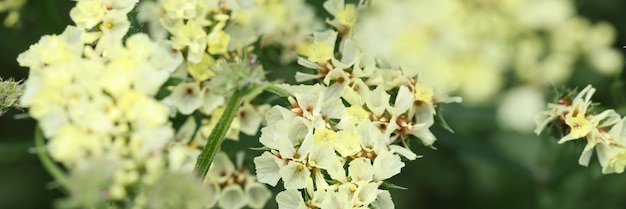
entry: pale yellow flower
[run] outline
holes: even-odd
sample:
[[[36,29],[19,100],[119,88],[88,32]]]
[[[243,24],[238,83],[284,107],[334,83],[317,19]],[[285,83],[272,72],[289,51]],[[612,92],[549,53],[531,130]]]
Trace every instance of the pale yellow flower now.
[[[228,45],[231,39],[230,35],[221,30],[216,30],[218,31],[213,31],[207,36],[208,52],[213,55],[226,53],[228,49]]]

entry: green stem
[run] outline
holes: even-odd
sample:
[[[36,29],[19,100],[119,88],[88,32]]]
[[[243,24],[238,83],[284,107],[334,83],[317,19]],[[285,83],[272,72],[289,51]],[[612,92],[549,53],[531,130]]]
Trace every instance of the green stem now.
[[[198,157],[195,167],[195,171],[201,179],[205,178],[212,162],[224,139],[230,127],[232,122],[236,115],[244,97],[252,92],[257,88],[264,88],[262,89],[268,91],[283,97],[290,96],[290,93],[272,84],[270,84],[262,87],[254,85],[249,86],[237,91],[229,100],[222,116],[209,136],[206,145]]]
[[[206,145],[198,157],[195,167],[195,172],[199,175],[201,179],[205,178],[208,171],[215,155],[220,147],[223,141],[225,136],[229,129],[233,120],[236,115],[244,97],[256,87],[254,86],[249,86],[249,87],[236,91],[233,95],[228,102],[223,114],[216,125],[214,130],[210,134]]]
[[[38,126],[35,131],[35,142],[36,152],[40,161],[42,162],[42,164],[47,171],[55,180],[62,188],[67,189],[68,187],[68,181],[64,173],[61,168],[60,168],[55,164],[47,153],[44,144],[44,138],[41,130]]]
[[[280,97],[287,97],[292,96],[290,93],[283,89],[279,87],[274,84],[270,84],[266,86],[265,85],[264,90],[275,94]]]

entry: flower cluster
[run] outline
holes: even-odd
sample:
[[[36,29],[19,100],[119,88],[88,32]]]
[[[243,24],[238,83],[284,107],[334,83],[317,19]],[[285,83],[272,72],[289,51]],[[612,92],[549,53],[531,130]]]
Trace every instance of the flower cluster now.
[[[554,104],[548,104],[548,110],[540,113],[537,117],[537,127],[534,132],[539,135],[548,125],[552,125],[562,131],[564,135],[557,143],[561,144],[568,141],[579,140],[585,141],[586,145],[579,159],[579,165],[587,166],[595,148],[600,163],[602,167],[602,173],[623,173],[626,166],[626,141],[625,128],[626,118],[623,118],[612,109],[605,110],[599,113],[595,113],[593,109],[594,105],[590,99],[596,90],[590,84],[572,98],[568,96],[559,99],[558,103]]]
[[[246,48],[261,39],[261,46],[277,44],[284,48],[281,60],[288,61],[295,57],[293,51],[303,47],[307,42],[307,36],[322,26],[315,17],[314,12],[303,0],[286,1],[270,0],[221,1],[215,0],[204,1],[186,0],[160,0],[156,1],[143,1],[139,7],[138,21],[147,23],[151,35],[158,39],[168,39],[173,42],[178,49],[188,49],[188,61],[196,64],[204,61],[205,50],[210,55],[223,55],[228,52]]]
[[[45,36],[18,57],[19,64],[30,69],[25,91],[20,100],[21,105],[30,108],[30,115],[37,120],[45,138],[49,139],[45,151],[56,161],[60,163],[70,172],[65,187],[71,192],[70,198],[64,203],[71,207],[99,207],[116,201],[130,208],[200,208],[211,205],[207,201],[212,195],[210,190],[192,174],[193,163],[199,151],[194,148],[175,140],[175,132],[169,120],[170,108],[154,98],[173,71],[183,62],[183,56],[170,45],[152,41],[146,34],[134,34],[125,39],[131,25],[126,14],[132,10],[137,1],[124,1],[80,0],[69,14],[77,26],[68,26],[62,34]],[[163,198],[168,194],[178,193],[186,195],[173,202],[171,197]]]
[[[395,124],[400,120],[398,117],[386,118],[390,114],[385,110],[393,108],[382,106],[381,115],[368,112],[368,106],[363,107],[356,105],[346,108],[339,96],[329,96],[329,88],[319,85],[285,86],[284,88],[295,96],[290,98],[292,105],[291,109],[278,106],[273,107],[265,118],[269,126],[262,128],[260,142],[270,150],[255,158],[256,172],[259,181],[275,186],[282,178],[286,191],[276,196],[280,208],[290,208],[290,204],[319,208],[348,207],[366,207],[378,200],[387,203],[391,202],[389,192],[378,189],[383,181],[399,173],[404,164],[398,153],[411,160],[418,158],[415,153],[405,147],[395,144],[397,136],[391,136],[399,127]],[[414,130],[428,131],[424,124],[420,124]],[[306,193],[306,203],[298,190],[303,189]],[[390,209],[390,204],[378,207]],[[379,116],[379,120],[373,119]],[[344,169],[348,166],[348,172]]]
[[[30,115],[38,121],[45,138],[49,139],[45,149],[54,160],[61,163],[68,171],[68,181],[59,180],[70,192],[70,198],[64,203],[68,207],[98,207],[112,203],[131,208],[200,208],[218,206],[224,208],[262,208],[271,195],[265,185],[259,183],[238,163],[236,169],[223,153],[218,155],[208,177],[200,181],[192,175],[196,161],[209,136],[214,130],[234,92],[251,85],[265,85],[264,71],[250,47],[262,37],[265,44],[277,44],[286,48],[282,59],[288,60],[296,54],[292,52],[308,41],[308,34],[320,25],[314,17],[313,12],[303,1],[258,1],[195,1],[183,0],[145,1],[139,6],[137,20],[147,23],[152,39],[145,34],[135,31],[139,26],[134,24],[134,9],[138,0],[79,0],[69,13],[76,26],[68,26],[62,34],[43,36],[40,41],[18,57],[19,64],[31,70],[20,105],[30,108]],[[269,109],[269,105],[256,105],[251,101],[261,91],[254,91],[245,97],[228,131],[227,138],[237,139],[240,132],[250,135],[256,134],[262,121],[262,115]],[[170,121],[178,117],[177,113],[188,119],[176,131]],[[295,17],[303,14],[306,18],[288,18],[293,21],[281,21],[287,17]],[[171,197],[185,194],[177,200]],[[107,165],[95,168],[99,164]]]
[[[7,111],[11,108],[19,107],[18,98],[23,94],[24,88],[20,81],[15,81],[11,79],[6,80],[0,79],[0,117]]]
[[[299,64],[314,71],[310,73],[297,72],[296,80],[300,82],[320,82],[313,85],[286,85],[280,86],[290,94],[289,100],[291,107],[274,106],[266,115],[267,127],[261,129],[260,142],[269,150],[254,159],[258,181],[274,186],[282,179],[286,191],[279,193],[277,199],[280,208],[394,208],[390,193],[385,190],[386,180],[398,174],[405,165],[402,159],[413,160],[419,157],[408,147],[411,138],[418,139],[424,146],[432,146],[436,139],[429,129],[433,124],[438,102],[459,102],[460,98],[451,98],[418,80],[418,75],[414,71],[376,60],[372,51],[367,51],[355,40],[361,37],[352,31],[358,31],[360,14],[370,9],[363,4],[347,4],[342,0],[329,0],[324,3],[324,7],[335,19],[326,21],[336,29],[313,33],[313,42],[298,60]]]
[[[400,63],[411,67],[420,72],[420,77],[430,85],[445,91],[456,91],[463,97],[466,104],[477,104],[494,102],[494,98],[505,86],[507,79],[512,78],[524,86],[546,87],[552,84],[562,84],[570,78],[577,62],[583,62],[597,72],[607,75],[616,75],[622,70],[624,61],[619,49],[613,47],[616,37],[616,30],[608,22],[593,22],[576,14],[575,2],[568,0],[519,0],[513,1],[483,0],[479,1],[447,0],[434,2],[426,0],[400,1],[372,1],[372,5],[375,9],[362,17],[356,24],[361,25],[358,31],[359,41],[362,45],[390,63]]]
[[[195,139],[196,144],[205,144],[207,139],[225,108],[226,102],[232,95],[235,90],[240,89],[249,84],[260,84],[264,82],[264,71],[253,52],[253,44],[258,41],[266,45],[276,43],[291,50],[286,50],[282,56],[285,61],[296,54],[290,49],[296,49],[317,26],[312,10],[302,1],[206,1],[161,0],[157,1],[144,1],[139,6],[138,20],[148,25],[149,32],[153,37],[172,44],[175,50],[182,51],[186,60],[172,76],[182,81],[171,87],[171,94],[163,100],[183,115],[189,115],[197,111],[212,119],[203,118],[200,125],[200,130]],[[256,134],[262,121],[262,116],[269,106],[265,105],[254,105],[251,101],[256,94],[246,97],[226,137],[237,140],[240,132],[250,135]]]
[[[614,38],[613,28],[604,23],[592,24],[576,16],[567,0],[473,1],[448,0],[432,1],[365,1],[325,0],[322,6],[329,15],[326,30],[313,9],[303,0],[190,0],[78,0],[69,14],[76,26],[68,26],[62,34],[45,36],[18,57],[19,64],[31,70],[18,104],[27,108],[48,141],[43,151],[67,170],[58,180],[71,194],[61,205],[72,208],[263,208],[272,195],[266,185],[277,186],[281,181],[285,189],[275,197],[280,208],[395,208],[388,189],[396,187],[388,181],[400,173],[406,162],[420,158],[409,145],[416,142],[433,149],[436,138],[430,129],[435,123],[442,103],[461,102],[461,98],[448,96],[456,90],[475,104],[490,98],[500,90],[508,73],[516,74],[518,79],[534,88],[564,81],[570,74],[576,58],[582,55],[599,73],[616,74],[622,66],[622,57],[609,46]],[[590,85],[577,95],[566,95],[542,113],[536,130],[537,134],[551,124],[565,134],[558,143],[584,139],[587,144],[579,160],[580,165],[587,165],[595,149],[604,173],[623,172],[626,165],[626,137],[622,134],[626,120],[611,109],[596,114],[590,99],[595,90]],[[224,138],[238,140],[241,133],[255,136],[259,130],[263,153],[254,158],[255,176],[245,168],[243,153],[238,153],[234,164],[219,146]],[[295,61],[300,65],[294,79],[301,85],[272,85],[267,81],[261,55],[284,63]],[[23,89],[17,82],[0,82],[0,108],[12,107]],[[261,104],[257,98],[265,88],[287,97],[288,107]],[[519,94],[542,98],[541,94],[523,90]],[[139,22],[144,23],[150,36],[140,32]],[[280,51],[264,50],[271,46]]]

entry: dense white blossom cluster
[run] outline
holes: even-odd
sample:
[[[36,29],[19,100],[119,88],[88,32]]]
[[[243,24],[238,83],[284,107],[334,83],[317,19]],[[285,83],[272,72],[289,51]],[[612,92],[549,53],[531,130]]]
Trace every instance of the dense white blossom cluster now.
[[[263,128],[260,142],[270,150],[255,159],[258,180],[274,186],[282,179],[286,191],[278,193],[277,200],[280,208],[394,208],[390,194],[383,186],[384,182],[399,173],[405,164],[401,159],[414,160],[419,157],[408,147],[411,138],[418,139],[424,146],[432,146],[436,138],[428,129],[433,125],[437,104],[443,102],[458,102],[461,98],[451,98],[434,90],[431,86],[419,81],[416,71],[407,70],[397,63],[387,63],[376,59],[376,54],[359,45],[355,40],[360,38],[358,33],[352,32],[359,30],[358,20],[362,11],[371,9],[362,4],[348,4],[341,0],[332,0],[324,2],[324,8],[335,17],[327,21],[335,29],[315,33],[306,53],[297,62],[315,72],[311,73],[298,72],[295,79],[300,82],[313,81],[320,83],[312,85],[286,85],[280,86],[292,95],[289,99],[291,107],[274,106],[266,116],[267,127]]]
[[[183,60],[181,53],[173,50],[170,45],[154,42],[146,34],[135,34],[122,41],[130,26],[126,14],[134,8],[135,1],[111,1],[85,0],[78,3],[69,13],[77,26],[68,26],[62,34],[43,36],[40,41],[18,57],[19,64],[30,69],[25,91],[20,101],[21,105],[30,108],[29,114],[37,120],[45,138],[49,139],[45,150],[56,161],[61,163],[70,173],[70,179],[65,186],[72,192],[68,204],[78,207],[95,198],[98,204],[104,204],[108,201],[119,201],[130,200],[133,208],[145,208],[154,203],[146,200],[157,198],[148,190],[168,176],[186,172],[190,178],[192,173],[185,164],[193,164],[193,160],[180,155],[176,150],[190,148],[173,140],[175,132],[169,121],[169,107],[153,98],[170,75]],[[206,193],[202,182],[191,178],[185,186],[200,193]],[[101,184],[81,184],[79,180],[100,175]],[[184,207],[205,204],[201,201],[189,201],[178,205]],[[102,173],[90,173],[96,164],[103,164]],[[84,191],[98,191],[93,193]]]
[[[284,5],[279,2],[269,1],[256,7],[252,2],[194,1],[182,1],[174,0],[142,3],[138,17],[140,21],[149,20],[148,25],[153,37],[131,31],[133,24],[129,16],[139,2],[131,0],[80,0],[69,13],[76,26],[68,26],[62,34],[43,36],[40,41],[18,57],[19,64],[30,69],[25,91],[19,102],[22,106],[30,108],[29,114],[38,121],[44,137],[49,140],[44,151],[69,171],[57,180],[70,191],[70,197],[63,203],[68,207],[98,207],[117,202],[129,208],[204,208],[216,205],[222,208],[263,207],[271,195],[265,185],[259,183],[242,167],[241,159],[235,169],[225,153],[218,154],[208,176],[200,181],[193,176],[194,165],[210,134],[215,128],[228,100],[234,91],[250,83],[261,83],[265,73],[248,46],[257,40],[261,34],[266,34],[268,44],[273,43],[272,33],[291,32],[294,40],[279,43],[289,48],[295,48],[315,26],[312,12],[300,1]],[[238,111],[237,117],[229,128],[228,138],[237,139],[240,131],[251,136],[257,132],[262,121],[262,115],[270,106],[251,104],[256,92],[247,96]],[[294,24],[312,24],[292,31],[282,24],[270,29],[257,27],[262,19],[281,18],[272,16],[274,10],[282,10],[281,15],[294,16],[293,12],[285,13],[287,6],[308,12],[309,19],[294,20]],[[173,128],[171,120],[176,114],[189,115],[197,111],[204,115],[198,122],[191,115],[177,131]],[[164,90],[170,93],[161,101],[156,99]],[[172,86],[164,86],[167,80],[178,82]],[[186,194],[176,200],[168,196]],[[256,31],[250,37],[249,29]]]

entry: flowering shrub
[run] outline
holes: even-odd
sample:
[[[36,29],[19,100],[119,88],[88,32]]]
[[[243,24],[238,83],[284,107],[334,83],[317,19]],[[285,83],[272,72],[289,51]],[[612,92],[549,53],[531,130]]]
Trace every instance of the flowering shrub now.
[[[62,208],[264,208],[273,195],[269,186],[281,191],[274,197],[279,208],[395,208],[390,189],[403,188],[388,182],[410,162],[423,156],[414,153],[413,143],[435,149],[437,138],[430,130],[436,123],[450,131],[441,114],[441,107],[448,103],[462,103],[461,95],[472,104],[484,103],[499,92],[507,75],[511,74],[540,101],[544,96],[536,90],[568,79],[577,56],[584,56],[590,66],[605,75],[615,75],[623,68],[622,57],[610,46],[615,36],[612,27],[605,23],[591,24],[574,15],[572,5],[565,0],[543,1],[377,1],[327,0],[319,3],[329,16],[324,25],[310,5],[302,0],[145,0],[78,0],[68,14],[74,24],[67,26],[61,34],[45,36],[17,57],[18,64],[29,69],[29,78],[23,83],[0,80],[0,116],[6,108],[17,106],[28,108],[28,115],[37,121],[36,153],[60,189],[69,192],[56,206]],[[626,143],[621,139],[623,120],[614,110],[597,111],[590,99],[596,89],[589,86],[577,94],[567,91],[540,116],[536,134],[550,126],[564,135],[558,143],[575,140],[587,141],[579,162],[586,167],[595,147],[603,173],[624,172]],[[221,148],[224,139],[239,141],[241,134],[257,137],[261,146],[251,162],[245,162],[244,152],[238,152],[233,162]],[[262,63],[269,57],[283,66],[294,62],[299,66],[292,83],[268,79],[268,73],[274,70]],[[4,1],[10,12],[5,25],[15,24],[22,1]],[[278,53],[267,53],[266,47],[280,48]],[[254,170],[247,170],[245,163],[254,164]],[[487,7],[501,12],[486,13]],[[579,35],[563,34],[576,30]]]

